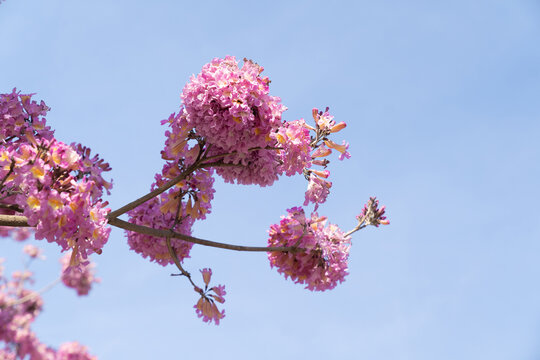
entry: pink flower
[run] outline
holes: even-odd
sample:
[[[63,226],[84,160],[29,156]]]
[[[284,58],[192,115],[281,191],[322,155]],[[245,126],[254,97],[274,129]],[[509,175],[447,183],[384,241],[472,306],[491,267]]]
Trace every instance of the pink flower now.
[[[279,126],[281,122],[281,114],[286,108],[280,104],[280,99],[269,95],[269,78],[260,76],[264,68],[249,60],[244,60],[243,66],[239,67],[235,57],[228,56],[223,59],[215,59],[210,63],[204,66],[200,74],[191,78],[190,82],[185,86],[181,95],[185,109],[186,118],[189,124],[196,129],[197,133],[206,138],[209,143],[223,149],[227,152],[233,151],[246,152],[249,148],[266,146],[267,138],[271,131]]]
[[[180,234],[191,235],[191,229],[195,221],[205,219],[207,214],[211,213],[211,202],[215,191],[213,187],[214,179],[212,170],[199,169],[176,186],[132,210],[128,214],[132,223],[159,229],[172,229]],[[163,266],[174,263],[170,254],[165,239],[134,232],[127,232],[128,242],[132,250]],[[167,181],[177,176],[182,170],[172,162],[168,162],[164,166],[161,174],[156,175],[152,190],[162,185]],[[180,261],[188,257],[193,244],[179,239],[171,238],[170,242]],[[180,193],[184,193],[184,197],[180,199]]]
[[[90,158],[90,150],[79,145],[68,145],[55,139],[44,118],[49,109],[43,102],[39,104],[31,100],[32,95],[21,95],[14,90],[11,94],[0,94],[0,118],[2,122],[0,137],[3,141],[0,151],[0,179],[7,178],[0,189],[0,197],[6,203],[21,209],[29,224],[34,227],[36,239],[45,239],[50,242],[56,242],[63,250],[76,249],[84,259],[95,252],[99,252],[107,241],[110,229],[107,225],[106,216],[109,210],[101,198],[104,189],[108,192],[112,185],[101,177],[102,172],[110,170],[110,167],[96,156]],[[28,236],[28,231],[22,231],[15,234],[20,240]]]
[[[368,201],[364,206],[361,212],[357,217],[358,222],[368,225],[373,225],[377,227],[380,225],[386,225],[391,224],[385,215],[384,217],[386,206],[379,207],[379,202],[375,197],[371,197]]]
[[[319,205],[325,202],[330,191],[332,184],[331,182],[324,180],[312,173],[309,177],[308,187],[305,193],[305,200],[303,205],[306,206],[310,203],[315,203],[315,211],[317,210]]]
[[[213,299],[203,296],[202,295],[197,303],[194,307],[198,316],[198,317],[202,317],[204,322],[211,323],[213,320],[216,325],[219,325],[220,320],[225,317],[225,310],[219,311]]]
[[[286,122],[275,132],[271,136],[275,138],[277,142],[277,147],[282,148],[278,151],[279,159],[282,164],[279,168],[280,172],[285,172],[287,176],[291,176],[297,173],[301,174],[304,167],[309,167],[311,158],[310,153],[311,151],[309,130],[304,127],[305,123],[303,119],[290,122]]]
[[[330,140],[323,142],[329,147],[339,151],[341,154],[339,158],[339,160],[343,160],[345,158],[350,158],[351,156],[347,151],[349,144],[344,141],[343,141],[342,145],[339,145]]]
[[[82,345],[77,342],[69,342],[61,344],[58,350],[56,355],[55,360],[97,360],[97,357],[90,355],[88,351],[87,347]]]
[[[25,253],[32,258],[39,258],[44,259],[44,257],[42,254],[42,250],[39,248],[33,245],[28,245],[25,245],[23,249],[24,253]]]
[[[212,273],[211,269],[206,268],[201,271],[205,285],[205,291],[195,286],[194,290],[201,295],[197,303],[194,307],[198,316],[203,318],[203,321],[210,323],[213,321],[218,326],[220,320],[225,317],[225,310],[220,311],[217,307],[216,302],[221,303],[226,302],[224,297],[226,294],[225,287],[222,285],[215,286],[209,289],[208,287]]]
[[[208,286],[212,275],[212,270],[208,268],[204,268],[206,269],[200,270],[202,274],[203,278],[203,280],[206,286]]]
[[[345,122],[341,122],[335,125],[330,128],[330,132],[333,133],[338,132],[345,128],[347,126]]]
[[[322,146],[317,147],[315,151],[311,154],[312,158],[323,157],[325,157],[332,153],[332,151],[324,146],[325,145],[320,145]]]
[[[61,277],[62,281],[67,287],[75,289],[79,296],[88,295],[93,283],[97,283],[101,281],[96,278],[94,272],[95,264],[90,262],[80,263],[80,259],[77,259],[75,253],[66,253],[60,260],[62,267],[62,273]]]
[[[289,277],[297,283],[305,284],[307,289],[318,291],[323,291],[334,288],[338,282],[344,281],[348,268],[347,264],[350,245],[350,238],[345,236],[343,232],[335,225],[331,224],[326,225],[326,217],[319,217],[315,212],[310,219],[305,218],[303,209],[296,207],[287,210],[288,214],[282,218],[279,224],[275,224],[270,227],[268,245],[272,247],[281,246],[297,246],[300,250],[287,252],[273,252],[268,255],[271,266],[275,268],[287,278]]]
[[[279,157],[274,150],[257,150],[246,153],[240,153],[224,156],[223,163],[232,165],[234,166],[218,167],[215,172],[222,177],[226,183],[249,185],[255,184],[262,186],[267,186],[271,185],[277,180],[280,173]],[[226,153],[224,149],[212,147],[209,152],[210,157]]]

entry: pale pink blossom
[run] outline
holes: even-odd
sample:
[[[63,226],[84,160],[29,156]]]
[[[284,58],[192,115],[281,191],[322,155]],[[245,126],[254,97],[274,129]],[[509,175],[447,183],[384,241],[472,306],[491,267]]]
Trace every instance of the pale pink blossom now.
[[[271,266],[275,268],[287,278],[290,278],[297,283],[305,284],[307,289],[318,291],[325,291],[333,288],[339,283],[343,281],[348,272],[348,257],[350,246],[350,239],[336,225],[330,224],[326,225],[326,217],[319,217],[315,212],[307,219],[302,208],[296,207],[287,210],[287,216],[283,216],[279,224],[275,224],[270,227],[268,245],[273,247],[278,246],[298,246],[298,251],[282,252],[272,252],[268,254]]]
[[[78,255],[71,253],[66,253],[60,260],[62,267],[62,273],[61,277],[62,281],[67,287],[75,289],[79,296],[88,295],[94,283],[99,283],[101,279],[95,278],[94,263],[87,261],[81,264],[80,260],[75,257]]]

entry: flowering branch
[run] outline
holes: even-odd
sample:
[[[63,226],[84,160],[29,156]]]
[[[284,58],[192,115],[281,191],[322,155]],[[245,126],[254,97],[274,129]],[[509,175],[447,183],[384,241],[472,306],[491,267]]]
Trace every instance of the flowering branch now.
[[[357,217],[358,225],[346,233],[317,213],[319,205],[325,202],[332,186],[327,157],[335,150],[340,153],[339,159],[350,158],[347,141],[339,144],[329,139],[330,135],[346,128],[346,122],[335,123],[327,107],[325,111],[313,110],[314,128],[303,120],[284,121],[282,115],[286,109],[279,98],[269,94],[270,79],[260,75],[264,68],[246,58],[241,68],[233,56],[222,59],[215,59],[183,88],[180,112],[171,114],[162,124],[167,124],[165,146],[161,153],[164,164],[147,194],[113,211],[107,208],[108,202],[102,200],[103,191],[109,194],[113,184],[102,177],[102,173],[112,169],[98,156],[90,157],[90,149],[77,144],[68,145],[56,140],[44,117],[49,109],[45,104],[32,101],[30,95],[21,95],[14,89],[11,94],[0,94],[0,145],[0,234],[9,234],[12,229],[2,227],[35,227],[35,238],[58,243],[64,251],[71,250],[71,257],[62,259],[64,269],[62,281],[69,287],[75,282],[63,278],[72,275],[75,280],[85,277],[85,287],[76,287],[78,295],[85,294],[94,277],[79,276],[88,255],[101,253],[113,226],[126,230],[128,244],[132,250],[163,266],[174,263],[181,273],[172,275],[186,276],[200,297],[195,307],[197,315],[205,321],[218,323],[226,314],[215,305],[224,303],[225,289],[224,285],[210,286],[211,268],[201,269],[204,286],[197,287],[190,273],[183,268],[182,261],[188,257],[193,244],[238,251],[266,252],[271,265],[285,276],[313,291],[330,290],[343,281],[348,273],[348,260],[352,234],[370,225],[377,226],[389,223],[375,198],[371,198]],[[303,173],[308,182],[303,205],[315,204],[311,214],[307,215],[302,207],[292,207],[278,224],[271,224],[267,246],[242,246],[206,240],[191,236],[193,224],[211,214],[216,174],[228,183],[267,186],[271,185],[282,175],[291,176]],[[119,218],[124,214],[129,216],[128,222]]]
[[[296,246],[278,247],[259,247],[235,245],[217,242],[201,239],[187,235],[178,233],[171,230],[157,229],[131,223],[117,218],[109,219],[109,224],[125,230],[133,231],[139,233],[156,237],[169,238],[176,238],[192,243],[212,247],[238,251],[261,252],[292,252],[301,251],[302,249]]]
[[[361,213],[357,217],[358,222],[357,226],[353,229],[344,234],[345,236],[349,236],[355,232],[364,228],[370,225],[378,227],[380,225],[387,225],[390,223],[384,215],[385,213],[385,205],[378,209],[379,201],[374,197],[370,197],[369,201],[365,205]]]
[[[235,155],[238,151],[233,151],[227,153],[200,158],[179,175],[156,189],[116,210],[109,213],[107,217],[109,219],[116,218],[166,191],[178,183],[186,178],[198,169],[217,167],[239,166],[236,164],[223,163],[222,161],[210,162],[206,162],[204,161],[219,159],[231,155]],[[280,150],[280,148],[268,146],[264,148],[260,147],[255,147],[248,149],[248,152],[265,149],[266,150]]]
[[[109,219],[109,223],[111,223],[111,220],[117,218],[123,214],[131,210],[153,198],[169,189],[190,175],[194,171],[198,168],[199,164],[195,163],[189,167],[179,175],[156,189],[143,196],[116,210],[109,213],[107,217]]]

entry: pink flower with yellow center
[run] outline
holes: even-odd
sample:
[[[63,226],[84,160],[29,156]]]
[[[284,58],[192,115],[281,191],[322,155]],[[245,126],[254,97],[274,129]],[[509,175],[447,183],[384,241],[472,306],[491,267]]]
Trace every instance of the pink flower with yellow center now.
[[[339,160],[343,160],[343,158],[350,158],[350,154],[347,151],[349,145],[347,142],[343,141],[342,145],[339,145],[334,142],[330,140],[327,140],[323,142],[330,148],[332,148],[339,151],[341,154],[339,158]]]

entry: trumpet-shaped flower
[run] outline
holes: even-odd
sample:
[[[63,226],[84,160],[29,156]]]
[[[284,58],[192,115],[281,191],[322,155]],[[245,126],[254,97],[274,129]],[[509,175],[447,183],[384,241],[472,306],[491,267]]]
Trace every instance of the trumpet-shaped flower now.
[[[275,252],[269,253],[270,264],[286,277],[290,277],[294,282],[305,284],[307,289],[318,291],[323,291],[334,288],[338,283],[344,281],[348,268],[347,264],[350,245],[350,239],[336,225],[330,224],[326,225],[326,217],[319,217],[315,212],[309,219],[305,217],[303,209],[296,207],[287,210],[288,214],[282,218],[279,224],[275,224],[270,227],[268,246],[289,246],[298,247],[297,251],[283,252]]]

